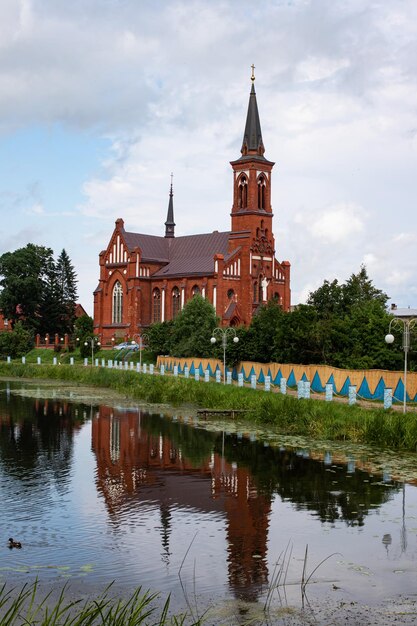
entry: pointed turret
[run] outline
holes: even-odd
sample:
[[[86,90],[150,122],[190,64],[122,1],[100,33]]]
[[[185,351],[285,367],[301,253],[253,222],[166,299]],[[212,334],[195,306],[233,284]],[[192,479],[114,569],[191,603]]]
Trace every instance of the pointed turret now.
[[[262,138],[261,128],[255,90],[254,86],[254,82],[252,82],[246,122],[242,145],[241,150],[242,156],[256,155],[259,157],[264,158],[263,156],[265,151]]]
[[[255,78],[254,71],[255,67],[252,64],[252,72],[251,79],[252,83],[245,128],[241,150],[242,157],[246,157],[250,155],[256,155],[261,158],[263,158],[264,150],[260,121],[254,84]]]
[[[268,246],[274,248],[271,236],[272,230],[271,176],[274,163],[265,158],[261,127],[254,84],[254,67],[252,64],[252,74],[251,78],[252,84],[240,157],[231,163],[234,173],[233,205],[231,214],[232,218],[232,232],[240,232],[251,230],[255,239],[262,234],[268,234]]]
[[[167,219],[165,223],[165,238],[175,238],[175,224],[174,220],[173,201],[173,185],[172,180],[173,176],[171,173],[171,182],[169,198],[169,202],[167,215]]]

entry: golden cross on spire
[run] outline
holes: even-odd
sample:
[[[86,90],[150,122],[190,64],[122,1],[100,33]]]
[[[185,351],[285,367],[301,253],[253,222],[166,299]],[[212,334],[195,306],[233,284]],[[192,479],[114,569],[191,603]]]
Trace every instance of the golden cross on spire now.
[[[251,80],[252,82],[255,81],[255,77],[254,73],[255,67],[253,63],[251,66],[252,71]]]

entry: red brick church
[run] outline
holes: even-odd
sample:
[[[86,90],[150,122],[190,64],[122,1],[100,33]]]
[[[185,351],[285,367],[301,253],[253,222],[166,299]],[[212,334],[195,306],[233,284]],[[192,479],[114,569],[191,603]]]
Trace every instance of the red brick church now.
[[[275,257],[275,241],[272,228],[271,179],[274,163],[266,160],[253,77],[252,84],[240,158],[231,162],[233,173],[233,200],[230,231],[182,236],[175,237],[173,194],[171,183],[164,237],[126,231],[123,219],[118,218],[107,248],[99,254],[100,277],[98,286],[94,293],[94,319],[95,333],[99,335],[103,344],[109,344],[114,337],[132,338],[141,333],[149,324],[173,319],[189,299],[199,293],[212,303],[223,326],[249,324],[258,307],[275,298],[285,311],[290,309],[290,262],[278,262]]]

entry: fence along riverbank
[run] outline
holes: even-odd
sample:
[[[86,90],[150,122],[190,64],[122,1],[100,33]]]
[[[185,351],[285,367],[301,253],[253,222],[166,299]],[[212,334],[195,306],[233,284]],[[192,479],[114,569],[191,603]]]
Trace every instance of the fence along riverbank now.
[[[386,410],[404,401],[403,373],[384,370],[345,370],[319,365],[309,366],[289,364],[243,362],[233,368],[227,369],[225,383],[241,386],[248,384],[255,389],[261,388],[267,391],[277,391],[283,394],[295,394],[300,399],[309,399],[313,395],[317,400],[321,397],[329,402],[336,400],[345,400],[350,404],[380,402]],[[134,370],[139,373],[144,373],[165,375],[165,373],[208,382],[213,379],[219,383],[223,380],[223,363],[214,359],[193,359],[159,356],[156,365],[130,361],[94,358],[93,366],[114,369]],[[410,409],[417,408],[417,372],[410,372],[407,378],[407,402]],[[53,365],[60,365],[58,358],[53,356]],[[91,359],[84,358],[84,366],[91,364]],[[37,365],[42,365],[42,358],[37,356]],[[74,357],[70,357],[69,364],[75,365]],[[22,364],[26,364],[26,357],[21,357]],[[11,364],[12,360],[8,356],[6,363]]]

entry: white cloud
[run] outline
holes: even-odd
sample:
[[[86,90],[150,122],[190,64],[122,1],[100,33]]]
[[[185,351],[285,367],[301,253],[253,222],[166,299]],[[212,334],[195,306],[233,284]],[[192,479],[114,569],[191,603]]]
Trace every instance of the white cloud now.
[[[27,213],[29,214],[42,215],[45,213],[45,210],[42,204],[38,202],[37,202],[27,209]]]
[[[329,207],[320,211],[315,215],[310,214],[308,228],[312,236],[326,242],[337,243],[349,241],[353,235],[360,233],[364,230],[363,209],[352,203],[345,203]]]
[[[394,236],[393,240],[395,243],[399,243],[403,245],[413,244],[417,242],[417,233],[406,233],[402,232],[395,236]]]
[[[178,234],[229,229],[232,186],[230,161],[239,155],[248,98],[250,64],[256,63],[256,87],[267,158],[277,161],[273,174],[273,202],[278,258],[292,261],[293,302],[300,301],[325,278],[344,280],[365,261],[377,286],[394,294],[398,305],[416,291],[417,271],[415,260],[417,176],[417,5],[414,0],[376,3],[369,0],[292,2],[242,0],[237,7],[235,0],[181,0],[144,2],[88,0],[2,0],[0,10],[0,133],[37,126],[67,125],[82,135],[110,137],[113,149],[96,168],[86,172],[82,191],[86,201],[73,209],[80,214],[72,240],[81,267],[93,261],[81,248],[79,229],[87,228],[97,253],[106,245],[116,218],[123,217],[127,229],[162,234],[168,202],[170,172],[174,171],[174,207]],[[66,195],[65,187],[56,191],[52,179],[33,189],[17,189],[8,196],[0,187],[0,208],[32,207],[33,231],[37,229],[36,219],[71,215],[59,211],[60,197]],[[82,274],[98,276],[98,267]],[[15,233],[22,233],[23,225],[16,222]],[[85,287],[87,300],[95,284]]]
[[[299,64],[296,70],[296,79],[302,82],[307,81],[314,81],[321,80],[332,77],[340,70],[349,67],[350,63],[349,59],[343,59],[324,57],[312,57],[310,56]]]

